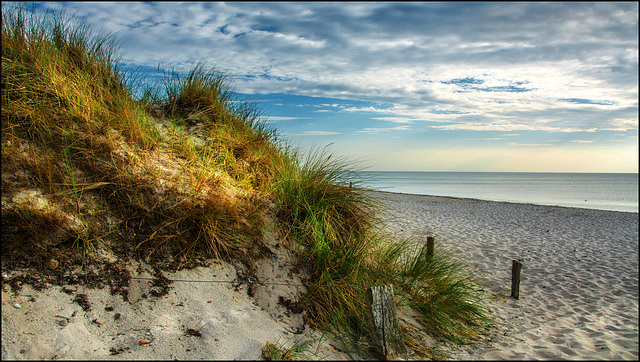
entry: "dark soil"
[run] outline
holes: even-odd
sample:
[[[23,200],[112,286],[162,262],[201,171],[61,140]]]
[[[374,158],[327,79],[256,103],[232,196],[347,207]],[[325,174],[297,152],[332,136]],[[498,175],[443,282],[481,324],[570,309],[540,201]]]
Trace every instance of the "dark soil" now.
[[[73,301],[80,305],[84,311],[90,311],[91,309],[91,305],[88,300],[87,296],[88,295],[79,293],[80,294],[77,294]]]
[[[202,334],[197,330],[190,328],[185,331],[185,335],[195,336],[198,337],[202,337]]]
[[[82,249],[70,243],[61,243],[55,246],[43,246],[33,243],[3,242],[1,250],[2,286],[3,290],[9,289],[17,295],[26,283],[39,291],[46,289],[50,285],[57,285],[62,287],[61,291],[71,295],[75,294],[78,289],[71,286],[79,285],[102,289],[108,285],[111,295],[120,295],[125,301],[129,301],[128,295],[131,277],[131,273],[127,268],[128,257],[119,254],[117,261],[113,262],[99,260],[89,253],[84,254]],[[161,297],[168,293],[171,281],[163,275],[163,270],[176,270],[208,265],[203,256],[197,256],[185,263],[178,264],[168,261],[174,259],[170,257],[163,259],[157,258],[153,259],[154,263],[155,276],[150,293],[153,297]],[[15,272],[21,273],[17,276],[7,277]]]

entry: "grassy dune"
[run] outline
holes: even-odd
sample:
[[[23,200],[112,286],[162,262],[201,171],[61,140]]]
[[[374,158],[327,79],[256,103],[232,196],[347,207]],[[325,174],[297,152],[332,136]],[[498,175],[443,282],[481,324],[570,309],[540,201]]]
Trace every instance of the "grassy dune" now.
[[[365,308],[365,286],[395,283],[398,303],[417,311],[422,329],[439,338],[460,342],[475,338],[488,320],[487,310],[478,300],[475,284],[454,257],[443,252],[428,260],[418,240],[398,240],[385,233],[375,216],[376,202],[356,184],[351,188],[344,172],[356,165],[320,149],[306,156],[282,141],[275,130],[260,122],[258,110],[236,99],[223,74],[201,62],[184,75],[169,70],[157,84],[145,89],[136,88],[144,74],[123,73],[118,61],[119,47],[114,37],[95,34],[88,23],[73,24],[65,14],[50,12],[38,18],[22,7],[3,5],[2,42],[2,266],[53,268],[46,264],[52,255],[65,255],[59,267],[90,266],[96,253],[105,249],[122,258],[140,259],[161,269],[189,267],[206,258],[240,261],[250,272],[252,264],[266,250],[261,238],[267,214],[272,216],[280,233],[296,259],[297,268],[306,271],[309,292],[296,304],[308,312],[308,321],[313,327],[344,332],[358,341],[368,336]],[[352,285],[348,287],[322,287],[326,285]]]

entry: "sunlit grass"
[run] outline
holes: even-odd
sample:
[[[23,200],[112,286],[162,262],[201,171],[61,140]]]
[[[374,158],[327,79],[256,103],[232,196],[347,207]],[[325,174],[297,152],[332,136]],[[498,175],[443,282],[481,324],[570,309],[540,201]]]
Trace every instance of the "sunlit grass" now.
[[[49,12],[40,18],[26,5],[3,7],[2,58],[2,103],[3,171],[10,173],[28,173],[19,181],[45,191],[48,199],[59,199],[61,211],[73,213],[85,224],[97,224],[83,210],[89,196],[99,197],[125,229],[118,233],[96,226],[97,232],[112,237],[119,235],[121,248],[148,259],[167,250],[157,248],[162,246],[186,261],[195,251],[202,250],[219,257],[254,248],[254,239],[259,233],[258,226],[260,203],[253,194],[273,172],[270,163],[278,149],[270,144],[272,135],[264,128],[256,127],[255,114],[246,106],[233,102],[224,78],[216,71],[198,63],[183,82],[175,75],[164,81],[166,97],[160,98],[149,90],[141,100],[134,99],[126,79],[117,66],[117,43],[110,37],[96,39],[88,23],[74,23],[62,12]],[[172,132],[163,132],[147,112],[148,105],[157,102],[170,122]],[[204,126],[205,145],[195,145],[185,127],[194,121]],[[86,193],[79,192],[80,185],[101,183],[105,186]],[[65,191],[71,191],[73,198],[59,198]],[[81,230],[67,230],[78,235]]]

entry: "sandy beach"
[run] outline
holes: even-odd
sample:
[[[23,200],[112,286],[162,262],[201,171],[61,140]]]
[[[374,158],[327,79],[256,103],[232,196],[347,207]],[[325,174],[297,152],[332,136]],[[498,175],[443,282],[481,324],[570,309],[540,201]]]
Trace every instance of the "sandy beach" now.
[[[436,243],[452,248],[458,257],[467,263],[477,279],[486,286],[487,303],[495,315],[497,328],[485,342],[470,348],[461,348],[452,352],[455,359],[491,360],[560,359],[599,360],[638,360],[638,214],[621,212],[497,202],[452,198],[375,192],[388,207],[385,217],[390,231],[416,236],[435,235]],[[510,297],[512,259],[523,259],[519,301]]]
[[[386,207],[382,215],[390,232],[420,237],[436,235],[436,247],[449,247],[467,264],[474,277],[484,285],[485,301],[495,315],[495,328],[478,344],[460,347],[442,346],[453,359],[474,360],[576,359],[581,360],[638,360],[638,214],[618,212],[376,192]],[[312,341],[303,357],[307,359],[345,359],[366,357],[347,353],[339,345],[304,326],[302,315],[290,312],[282,301],[303,293],[300,288],[275,285],[257,286],[250,297],[245,283],[236,289],[233,284],[206,282],[212,280],[233,280],[237,273],[232,264],[215,262],[209,266],[165,274],[166,278],[195,281],[171,283],[168,293],[158,298],[148,296],[153,286],[145,279],[130,281],[129,302],[105,289],[92,289],[82,285],[52,286],[38,292],[27,284],[17,293],[4,283],[2,293],[2,359],[259,359],[262,347],[268,342],[290,346],[296,342]],[[270,246],[277,257],[259,261],[259,276],[262,282],[299,284],[299,277],[289,273],[288,258],[271,232]],[[523,261],[519,301],[510,297],[511,262],[520,257]],[[134,276],[153,277],[141,263],[128,265]],[[7,280],[19,274],[3,270],[3,279]],[[90,309],[77,300],[81,294],[86,296]]]

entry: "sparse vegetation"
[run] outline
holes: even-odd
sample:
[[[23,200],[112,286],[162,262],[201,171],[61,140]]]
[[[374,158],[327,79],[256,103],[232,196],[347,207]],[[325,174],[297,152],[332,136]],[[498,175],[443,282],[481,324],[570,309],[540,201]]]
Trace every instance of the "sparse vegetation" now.
[[[282,235],[295,255],[298,269],[306,271],[309,290],[296,305],[308,311],[307,322],[314,327],[344,332],[358,342],[367,336],[364,288],[375,284],[395,284],[400,303],[417,310],[426,329],[437,337],[459,342],[475,337],[488,314],[475,295],[473,282],[452,256],[441,252],[426,260],[423,249],[414,250],[417,241],[397,240],[384,232],[374,212],[378,206],[372,196],[357,186],[351,187],[344,171],[354,165],[329,153],[326,148],[304,155],[279,140],[276,131],[259,122],[259,111],[235,98],[223,74],[199,62],[185,76],[176,71],[167,72],[162,82],[134,97],[133,77],[120,70],[117,42],[111,37],[96,36],[87,23],[74,24],[62,13],[50,12],[39,18],[25,6],[3,6],[2,41],[2,260],[8,266],[46,265],[53,252],[78,251],[78,258],[60,258],[62,267],[91,262],[97,248],[108,249],[120,257],[135,258],[161,268],[190,267],[203,258],[240,259],[250,271],[252,263],[266,250],[261,240],[263,214],[274,213]]]
[[[310,343],[310,341],[304,342],[294,341],[291,347],[286,347],[286,342],[275,342],[277,343],[265,342],[263,345],[260,357],[262,360],[271,361],[280,361],[297,360],[301,358],[301,353],[305,351]]]

